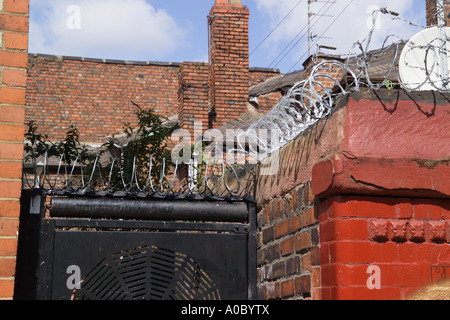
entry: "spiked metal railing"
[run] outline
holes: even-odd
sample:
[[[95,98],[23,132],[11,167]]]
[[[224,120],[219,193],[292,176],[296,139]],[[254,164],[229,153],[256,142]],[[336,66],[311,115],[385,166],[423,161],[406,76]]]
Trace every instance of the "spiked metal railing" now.
[[[159,166],[153,165],[153,158],[151,157],[146,169],[138,169],[136,165],[137,158],[135,157],[131,168],[125,169],[120,160],[115,158],[105,166],[100,156],[87,163],[80,163],[77,158],[73,161],[66,161],[64,154],[57,158],[49,158],[45,155],[39,159],[32,159],[24,164],[23,179],[23,189],[43,189],[47,194],[62,195],[122,196],[145,198],[149,197],[164,198],[171,197],[204,199],[203,198],[240,200],[253,197],[254,176],[255,165],[246,164],[242,165],[234,164],[206,162],[195,167],[191,164],[171,164],[166,166],[165,158]]]

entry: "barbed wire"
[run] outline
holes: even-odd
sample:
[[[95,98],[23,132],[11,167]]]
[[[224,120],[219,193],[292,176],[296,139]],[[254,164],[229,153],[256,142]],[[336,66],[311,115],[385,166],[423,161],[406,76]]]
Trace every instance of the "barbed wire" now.
[[[439,37],[432,39],[425,45],[403,40],[394,35],[388,35],[385,39],[381,48],[371,51],[370,47],[376,27],[377,15],[381,13],[390,15],[395,19],[420,28],[424,27],[402,18],[396,13],[383,8],[374,11],[372,15],[372,26],[366,38],[362,41],[355,42],[349,53],[344,57],[344,61],[332,60],[319,61],[316,53],[314,59],[318,61],[307,78],[296,83],[265,116],[253,123],[246,132],[242,133],[238,141],[259,141],[260,132],[264,131],[267,136],[272,137],[265,143],[252,144],[248,145],[242,143],[236,148],[228,151],[232,153],[240,152],[252,154],[253,158],[261,161],[273,154],[321,119],[328,117],[336,106],[335,102],[339,98],[364,88],[378,90],[383,87],[403,89],[409,91],[422,90],[426,83],[434,90],[441,92],[449,92],[448,85],[448,73],[439,73],[436,69],[440,69],[442,65],[442,57],[449,57],[448,46],[450,35],[445,32],[445,24],[440,23],[438,27],[441,31]],[[405,59],[405,67],[419,70],[425,75],[423,80],[416,83],[402,81],[399,72],[399,58],[402,53],[407,56],[409,52],[415,52],[419,49],[424,53],[424,57],[415,64]],[[371,62],[381,56],[385,56],[389,52],[392,59],[384,65],[384,73],[375,80],[371,79]],[[442,16],[444,8],[442,4],[437,11],[436,16]],[[388,46],[389,41],[394,37],[399,39]]]
[[[339,60],[333,59],[321,61],[316,53],[313,59],[317,61],[307,77],[293,85],[272,109],[264,116],[236,135],[235,147],[227,149],[226,159],[203,159],[198,163],[191,162],[186,164],[170,163],[164,159],[160,165],[154,165],[151,157],[146,169],[136,166],[137,156],[131,168],[126,169],[119,158],[112,158],[107,167],[99,156],[88,164],[66,160],[62,154],[58,159],[48,159],[46,154],[42,159],[32,159],[29,165],[30,170],[24,170],[24,189],[42,188],[51,194],[151,197],[161,197],[232,199],[253,198],[258,165],[320,120],[331,115],[335,108],[338,99],[363,88],[378,90],[383,87],[394,88],[412,91],[421,89],[425,83],[431,83],[434,90],[441,92],[449,92],[441,84],[448,84],[448,74],[432,71],[442,67],[442,57],[448,58],[447,44],[450,38],[441,20],[438,27],[440,32],[438,37],[424,45],[400,39],[389,44],[392,38],[399,38],[394,35],[387,36],[381,48],[374,50],[369,50],[376,27],[377,14],[389,14],[395,19],[412,24],[386,8],[381,8],[373,13],[372,27],[364,40],[355,43],[348,54]],[[399,58],[403,51],[405,55],[418,49],[425,53],[418,65],[406,60],[404,65],[414,70],[420,70],[425,76],[424,80],[417,83],[403,83],[399,74]],[[382,69],[382,74],[372,79],[373,70],[372,62],[384,56],[390,57]]]
[[[221,163],[205,162],[194,167],[192,164],[166,164],[166,160],[162,158],[162,164],[157,166],[153,164],[153,158],[151,157],[147,168],[143,170],[136,165],[138,158],[134,156],[132,168],[125,169],[119,158],[114,158],[106,166],[102,164],[102,160],[99,156],[89,163],[79,163],[78,158],[73,161],[67,161],[63,153],[60,157],[48,158],[46,153],[41,159],[33,159],[24,167],[23,176],[23,189],[43,189],[47,194],[56,195],[128,196],[143,198],[147,197],[166,198],[170,197],[204,199],[202,198],[241,200],[253,198],[254,175],[256,166],[249,164],[244,165]]]

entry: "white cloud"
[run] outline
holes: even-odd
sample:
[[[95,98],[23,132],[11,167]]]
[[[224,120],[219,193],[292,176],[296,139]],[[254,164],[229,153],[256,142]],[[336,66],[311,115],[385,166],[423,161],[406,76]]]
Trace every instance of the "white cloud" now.
[[[385,8],[400,13],[399,17],[420,23],[424,15],[425,4],[424,0],[354,0],[336,0],[334,5],[321,2],[313,3],[311,7],[311,12],[331,16],[311,16],[311,29],[313,35],[326,37],[321,39],[316,38],[311,41],[312,45],[311,53],[315,52],[317,44],[330,46],[338,48],[336,52],[326,52],[343,54],[348,53],[356,41],[362,41],[368,36],[372,19],[372,10],[376,8]],[[284,59],[283,64],[292,66],[295,62],[299,62],[295,69],[299,69],[307,57],[307,20],[308,12],[307,1],[303,0],[286,19],[286,15],[298,4],[300,0],[257,0],[256,4],[261,13],[268,18],[271,29],[276,29],[264,45],[267,55],[273,59],[292,42],[288,49],[283,52],[286,53],[296,42],[297,44]],[[399,36],[394,40],[408,39],[421,29],[399,20],[393,20],[391,16],[380,14],[377,20],[377,27],[373,35],[370,49],[375,49],[381,47],[386,37],[392,34]],[[285,18],[285,20],[277,27],[278,23]],[[344,9],[351,1],[351,5]],[[278,59],[284,56],[283,53]],[[423,6],[419,5],[423,2]]]
[[[368,1],[354,1],[342,14],[331,28],[326,32],[332,39],[323,41],[330,45],[335,43],[341,52],[349,51],[355,41],[361,41],[367,38],[373,21],[372,11],[378,8],[386,8],[392,11],[399,13],[401,18],[411,18],[409,10],[413,4],[414,0],[399,0],[395,1],[385,0],[372,0]],[[386,15],[378,13],[376,17],[376,28],[374,32],[370,49],[380,48],[387,36],[396,35],[396,40],[403,39],[408,39],[420,29],[413,28],[407,23],[403,21],[394,19],[392,15]],[[341,13],[348,1],[346,1],[339,6],[333,6],[330,11],[336,18]],[[315,30],[319,35],[327,28],[325,27],[320,27]],[[332,22],[335,18],[326,18],[324,22]]]
[[[177,23],[173,17],[163,10],[157,10],[144,0],[98,0],[94,1],[84,0],[32,0],[30,18],[30,38],[29,51],[32,52],[91,57],[137,60],[160,60],[178,48],[185,43],[185,32]]]

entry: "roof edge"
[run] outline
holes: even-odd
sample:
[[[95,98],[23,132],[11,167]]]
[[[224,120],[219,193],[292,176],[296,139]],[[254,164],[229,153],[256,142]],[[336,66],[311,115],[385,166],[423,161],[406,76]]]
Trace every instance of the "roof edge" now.
[[[155,61],[144,61],[132,60],[110,59],[99,58],[83,57],[75,56],[55,55],[39,53],[28,53],[28,57],[43,58],[55,60],[65,60],[80,61],[111,64],[136,65],[148,65],[169,66],[173,66],[177,67],[181,66],[184,62],[177,62]],[[249,71],[253,72],[280,73],[280,70],[275,68],[249,67]]]
[[[275,73],[281,73],[280,70],[281,69],[271,68],[254,67],[250,67],[249,70],[251,72],[258,72]]]
[[[177,67],[183,64],[179,62],[172,62],[150,61],[141,61],[129,60],[111,59],[93,58],[85,57],[69,56],[57,55],[53,55],[38,53],[29,53],[28,56],[38,58],[45,58],[55,60],[65,60],[80,61],[100,63],[111,64],[135,65],[148,65],[169,66],[173,66]]]

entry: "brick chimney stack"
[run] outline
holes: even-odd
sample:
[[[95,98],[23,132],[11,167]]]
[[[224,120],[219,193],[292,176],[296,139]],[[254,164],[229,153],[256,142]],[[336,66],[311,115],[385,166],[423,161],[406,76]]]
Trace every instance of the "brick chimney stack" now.
[[[436,14],[437,10],[436,9],[438,0],[426,0],[426,19],[427,25],[428,27],[437,25],[438,24],[438,20]],[[444,4],[445,10],[445,19],[448,27],[449,25],[450,27],[450,1],[446,0],[443,1]]]
[[[218,128],[231,120],[238,118],[243,113],[247,112],[247,104],[249,88],[249,44],[248,29],[249,11],[247,7],[241,4],[241,0],[216,0],[214,5],[211,10],[208,18],[210,34],[210,111],[209,127]]]

